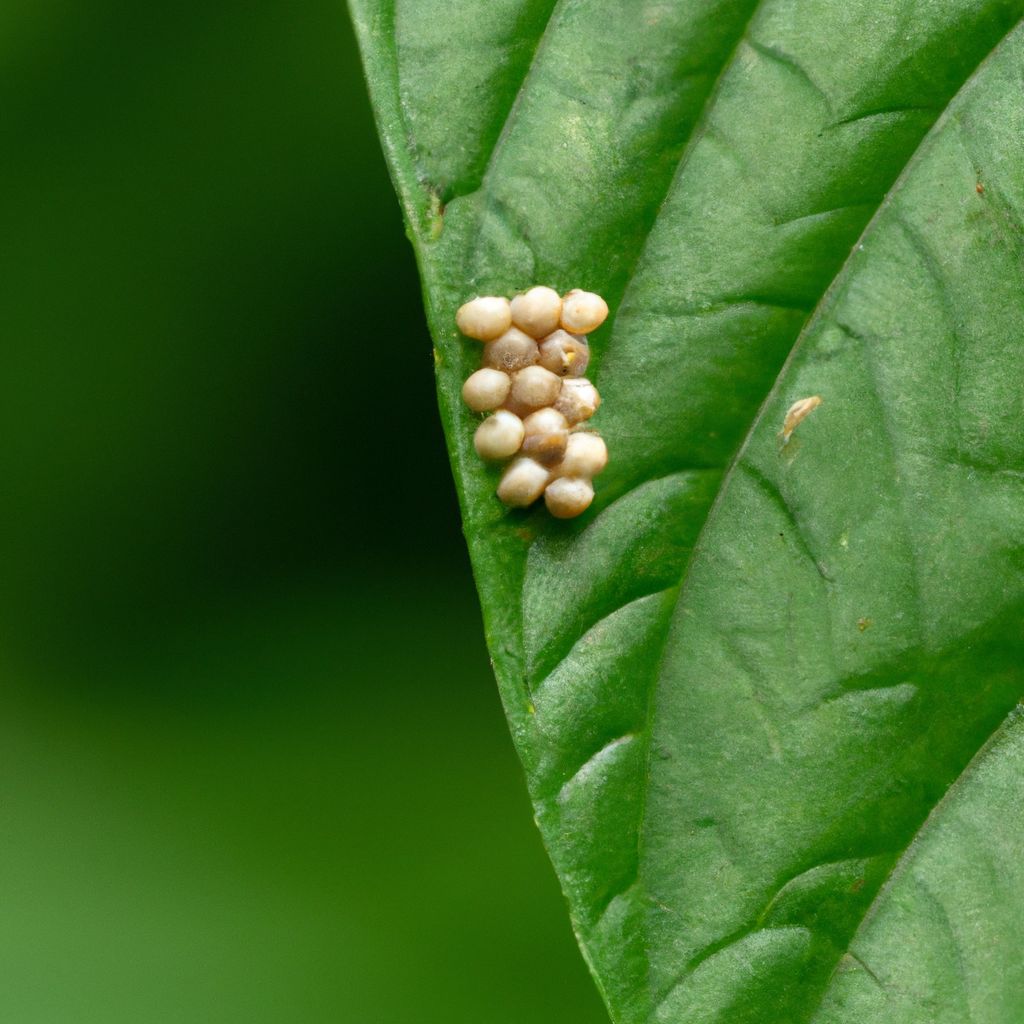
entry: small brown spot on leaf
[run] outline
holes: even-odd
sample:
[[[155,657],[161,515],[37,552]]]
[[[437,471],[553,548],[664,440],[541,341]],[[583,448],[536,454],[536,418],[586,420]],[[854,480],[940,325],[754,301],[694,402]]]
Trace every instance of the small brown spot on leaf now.
[[[863,617],[857,620],[857,627],[860,632],[864,632],[873,624],[871,619],[867,617]]]
[[[800,399],[792,404],[786,413],[781,434],[783,444],[787,443],[798,425],[809,415],[822,404],[822,398],[818,396],[812,396]]]

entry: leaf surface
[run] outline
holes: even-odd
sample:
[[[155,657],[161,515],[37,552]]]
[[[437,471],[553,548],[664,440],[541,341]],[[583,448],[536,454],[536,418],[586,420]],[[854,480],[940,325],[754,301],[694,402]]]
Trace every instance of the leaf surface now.
[[[351,0],[382,135],[420,263],[438,370],[438,390],[498,682],[548,848],[566,894],[579,941],[617,1023],[1013,1021],[1022,889],[1002,866],[1022,827],[998,809],[1020,796],[1015,709],[1021,692],[1024,525],[1024,378],[1019,369],[1024,312],[1024,44],[1022,0],[814,0],[457,1],[439,9],[425,0]],[[460,383],[479,362],[479,347],[454,331],[454,309],[473,294],[509,294],[535,283],[595,289],[609,298],[614,316],[592,339],[601,428],[613,457],[590,514],[571,524],[503,509],[472,447],[473,417],[459,403]],[[824,400],[784,444],[778,435],[788,406],[813,394]],[[917,941],[928,947],[920,963],[907,954]]]

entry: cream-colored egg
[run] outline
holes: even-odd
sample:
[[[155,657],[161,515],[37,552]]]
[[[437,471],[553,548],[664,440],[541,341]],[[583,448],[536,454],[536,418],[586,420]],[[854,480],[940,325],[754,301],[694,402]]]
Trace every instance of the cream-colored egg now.
[[[565,454],[557,469],[558,476],[585,478],[589,479],[599,474],[606,467],[608,460],[607,448],[603,439],[595,433],[578,431],[569,434]]]
[[[472,374],[463,385],[462,396],[467,405],[476,412],[490,411],[499,408],[507,398],[511,387],[511,379],[507,373],[493,368],[483,368]]]
[[[525,507],[531,504],[541,496],[550,478],[549,470],[532,458],[521,456],[508,465],[502,477],[497,490],[498,497],[504,504],[514,507]]]
[[[591,418],[600,405],[601,400],[596,388],[587,378],[567,378],[562,381],[562,388],[553,406],[565,416],[571,426]]]
[[[602,325],[607,317],[609,312],[607,304],[603,298],[595,293],[575,289],[564,295],[562,307],[561,327],[572,334],[588,334]]]
[[[510,305],[513,324],[536,339],[544,338],[558,327],[562,310],[562,300],[558,293],[549,287],[537,286],[513,298]]]
[[[548,406],[555,402],[560,393],[562,385],[561,378],[540,366],[534,365],[520,370],[513,375],[510,398],[516,405],[523,408],[538,409]]]
[[[539,364],[550,371],[564,377],[580,377],[584,375],[589,364],[590,356],[589,344],[585,338],[570,334],[566,330],[558,329],[543,339],[539,347],[540,356]]]
[[[546,507],[553,516],[562,519],[574,518],[588,509],[594,498],[594,489],[589,480],[575,477],[560,477],[549,484],[544,493]]]
[[[508,299],[501,297],[488,296],[474,298],[460,307],[456,314],[456,323],[460,331],[465,335],[476,340],[487,341],[498,338],[510,328],[512,320],[511,305]]]
[[[563,415],[552,408],[542,408],[526,417],[523,422],[525,435],[522,447],[523,453],[530,456],[545,465],[550,466],[560,461],[565,453],[569,437],[567,421]]]
[[[495,340],[488,343],[484,348],[483,361],[485,367],[498,369],[511,373],[536,363],[539,358],[539,350],[536,340],[513,326]]]
[[[480,424],[474,436],[474,445],[478,454],[484,459],[497,460],[511,457],[519,450],[525,435],[523,424],[519,417],[506,410],[499,410]]]

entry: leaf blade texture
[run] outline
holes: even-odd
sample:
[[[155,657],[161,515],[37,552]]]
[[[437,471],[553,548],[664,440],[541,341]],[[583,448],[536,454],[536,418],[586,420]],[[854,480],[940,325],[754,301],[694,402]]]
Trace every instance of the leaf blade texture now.
[[[993,868],[960,898],[935,885],[956,850],[969,861],[981,821],[1005,863],[1016,825],[991,811],[1013,789],[1022,638],[1024,515],[1024,388],[1018,368],[1024,313],[1024,107],[1020,2],[664,2],[452,3],[441,20],[424,0],[352,0],[378,119],[421,268],[438,369],[439,395],[501,695],[580,943],[615,1022],[726,1022],[1012,1019],[1014,931],[995,903],[1020,907],[1021,893]],[[593,288],[609,298],[614,316],[591,340],[603,406],[595,420],[613,456],[593,510],[581,523],[552,523],[542,511],[508,514],[493,498],[494,476],[477,462],[458,388],[480,353],[454,332],[454,309],[472,294],[510,293],[535,283]],[[789,404],[815,394],[824,400],[784,444],[779,435]],[[902,963],[898,952],[926,927],[931,964]],[[997,951],[978,961],[963,950],[969,942]]]

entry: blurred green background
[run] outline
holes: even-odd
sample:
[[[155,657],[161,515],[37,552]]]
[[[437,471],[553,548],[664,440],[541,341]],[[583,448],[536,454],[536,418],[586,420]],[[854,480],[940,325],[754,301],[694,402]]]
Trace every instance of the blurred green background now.
[[[573,942],[561,900],[535,831],[486,657],[434,402],[431,360],[414,268],[379,151],[344,6],[333,0],[193,0],[157,6],[124,1],[8,0],[0,7],[0,759],[0,1020],[5,1024],[213,1022],[575,1024],[606,1021]]]

